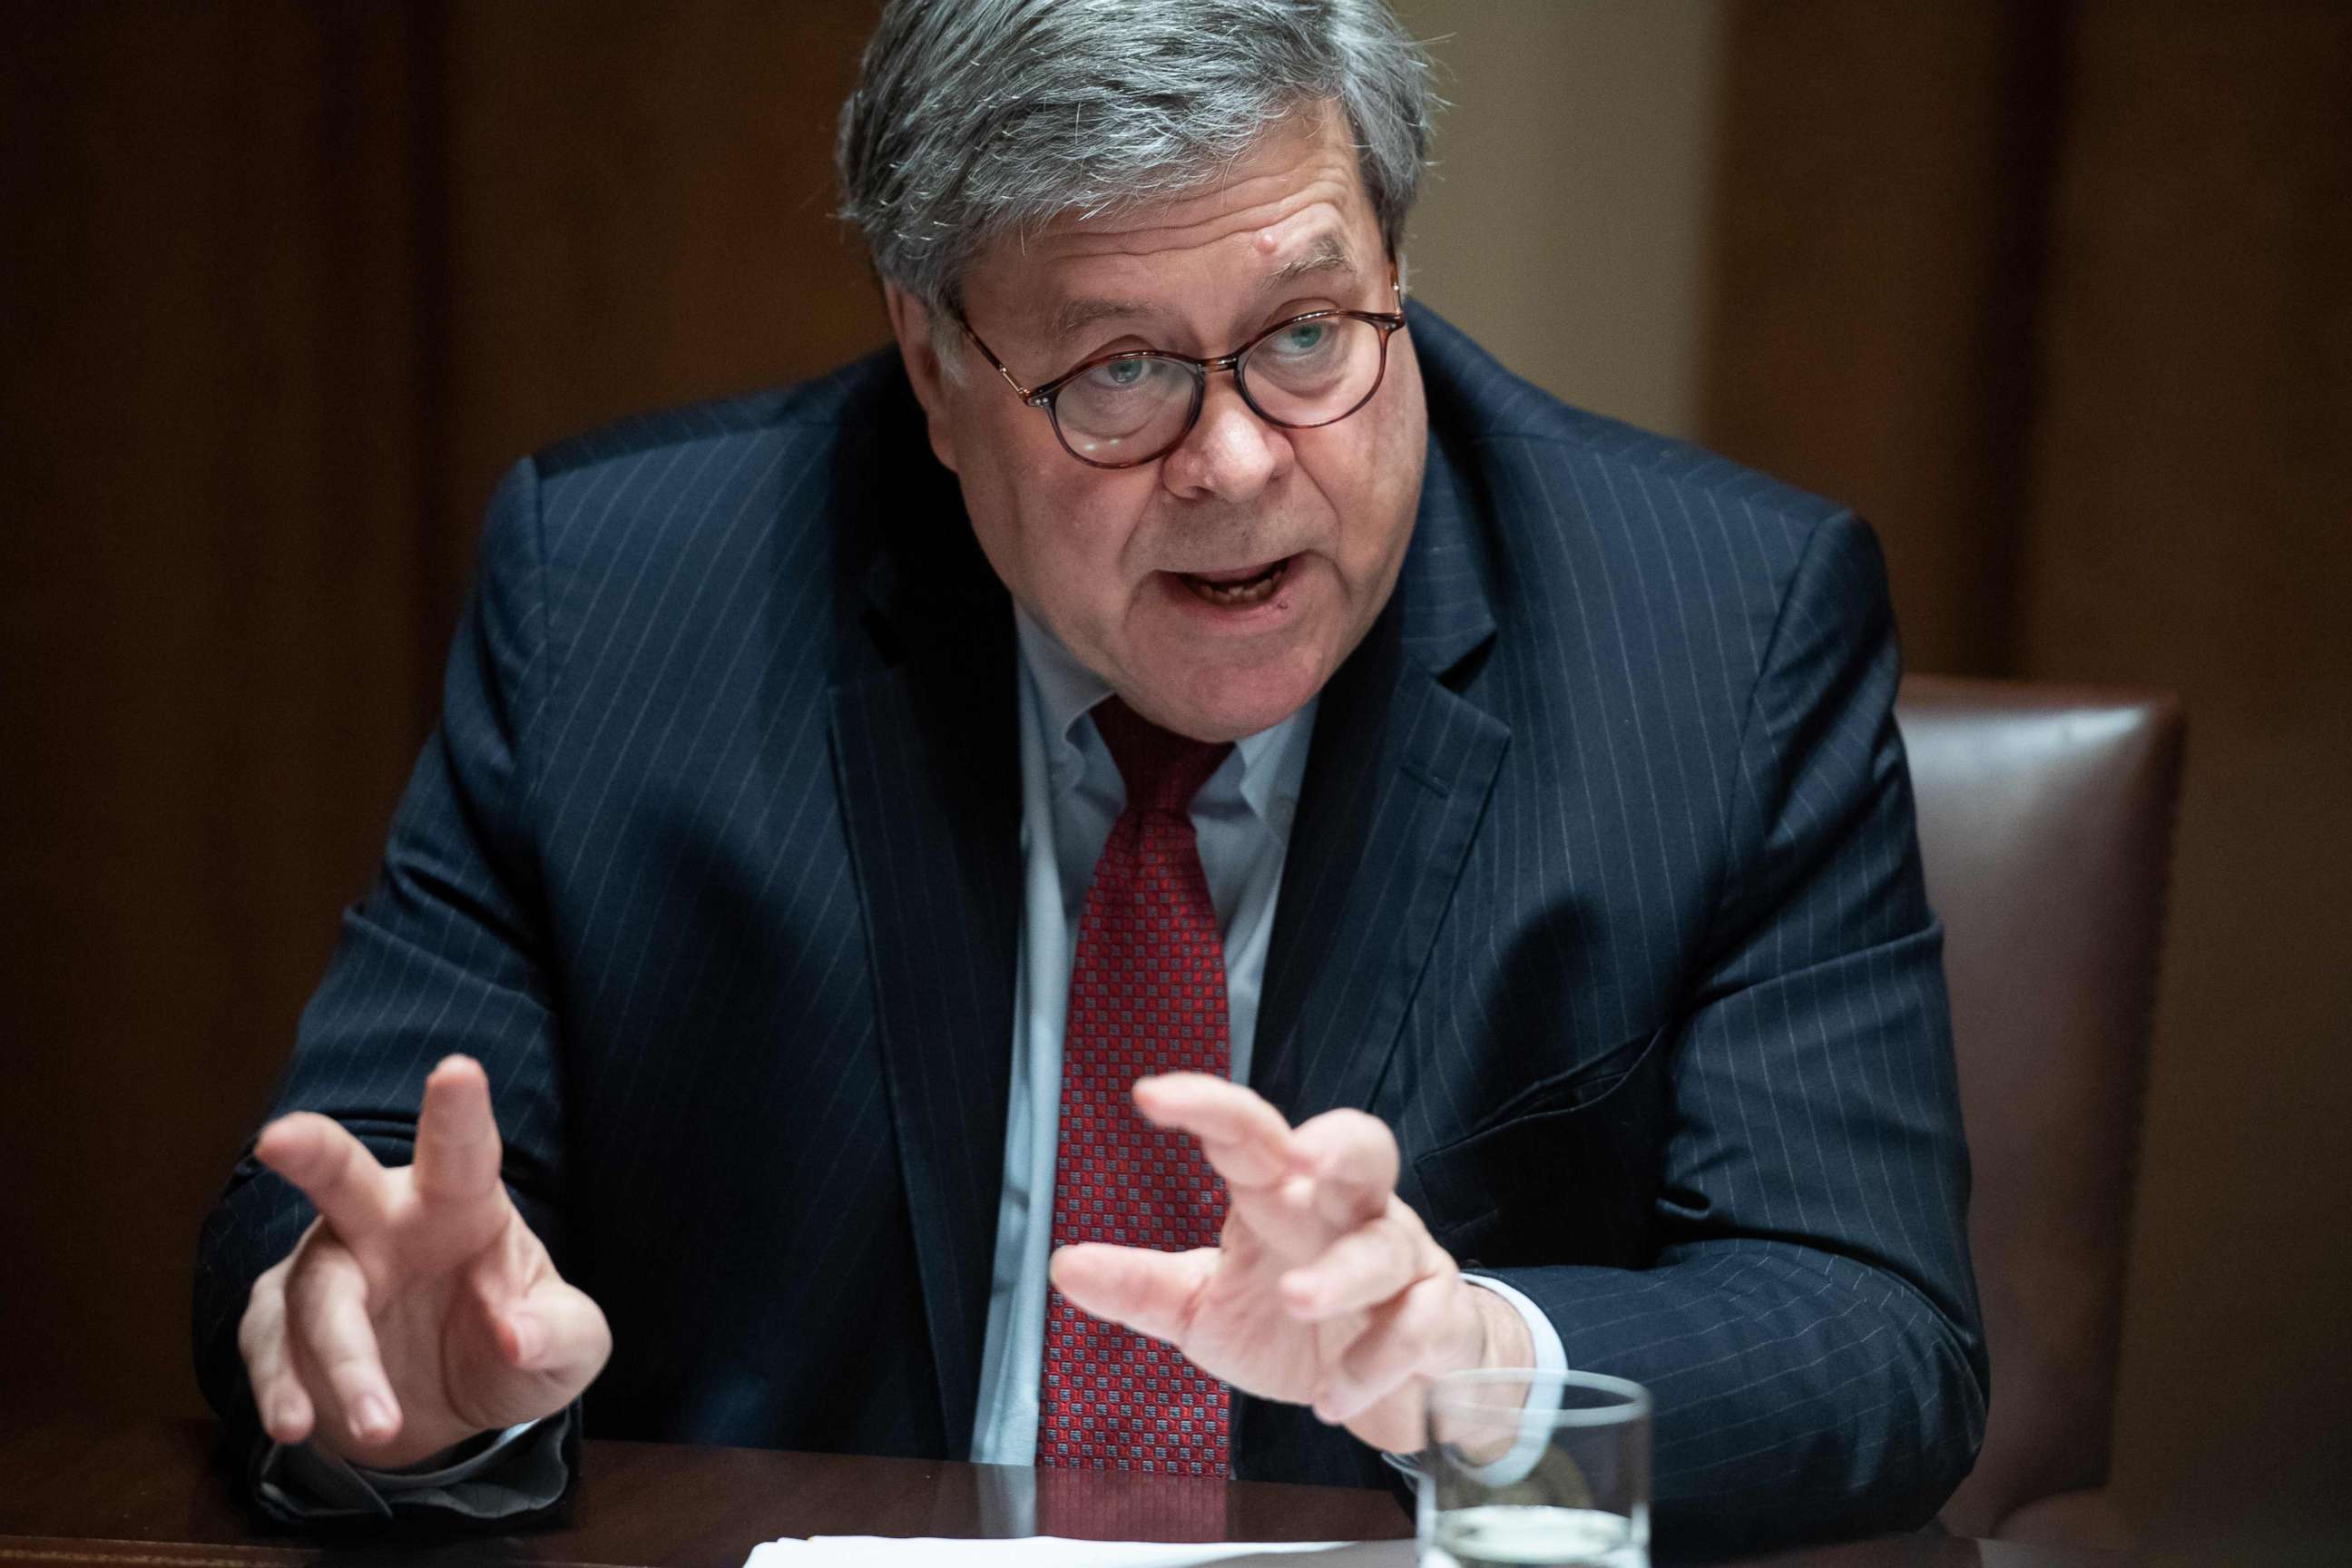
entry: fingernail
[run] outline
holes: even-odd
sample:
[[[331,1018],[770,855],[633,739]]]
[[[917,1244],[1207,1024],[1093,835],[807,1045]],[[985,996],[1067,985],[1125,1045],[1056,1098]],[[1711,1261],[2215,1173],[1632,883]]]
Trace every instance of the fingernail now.
[[[390,1405],[380,1395],[370,1394],[362,1396],[356,1404],[352,1423],[355,1436],[366,1440],[374,1440],[389,1435],[393,1426],[393,1417]]]
[[[274,1440],[284,1441],[296,1425],[294,1408],[290,1401],[282,1400],[272,1403],[264,1424]]]

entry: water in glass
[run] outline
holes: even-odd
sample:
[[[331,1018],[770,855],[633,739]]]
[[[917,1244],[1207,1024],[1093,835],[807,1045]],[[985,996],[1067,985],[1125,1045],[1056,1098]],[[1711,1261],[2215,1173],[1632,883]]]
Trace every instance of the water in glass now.
[[[1624,1516],[1593,1509],[1491,1503],[1437,1513],[1423,1568],[1646,1568],[1647,1558]]]

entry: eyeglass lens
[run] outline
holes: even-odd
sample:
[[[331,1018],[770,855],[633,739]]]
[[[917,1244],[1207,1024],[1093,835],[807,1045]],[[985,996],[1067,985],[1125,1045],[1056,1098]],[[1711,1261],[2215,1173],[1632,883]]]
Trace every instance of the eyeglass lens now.
[[[1204,374],[1185,361],[1143,353],[1106,362],[1066,383],[1055,394],[1054,415],[1062,439],[1076,456],[1097,463],[1120,465],[1147,461],[1175,447],[1189,430],[1203,391]],[[1385,334],[1372,323],[1350,317],[1335,316],[1287,324],[1251,346],[1234,369],[1242,395],[1267,421],[1290,427],[1314,426],[1343,417],[1368,399],[1381,377]]]

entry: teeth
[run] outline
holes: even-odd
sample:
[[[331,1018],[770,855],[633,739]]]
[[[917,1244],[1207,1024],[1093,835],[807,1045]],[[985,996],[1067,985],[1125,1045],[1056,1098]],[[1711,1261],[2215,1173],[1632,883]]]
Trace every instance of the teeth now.
[[[1216,584],[1189,574],[1183,579],[1195,595],[1209,603],[1222,606],[1234,607],[1261,603],[1271,597],[1283,578],[1286,563],[1279,562],[1256,576],[1233,584]]]

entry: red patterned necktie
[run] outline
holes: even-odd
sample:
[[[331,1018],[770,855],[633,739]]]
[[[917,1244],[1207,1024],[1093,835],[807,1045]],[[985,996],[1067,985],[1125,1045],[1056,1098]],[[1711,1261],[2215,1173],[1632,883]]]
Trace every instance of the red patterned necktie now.
[[[1094,709],[1095,722],[1123,777],[1127,798],[1096,866],[1076,942],[1065,1038],[1052,1230],[1055,1247],[1091,1240],[1171,1252],[1216,1244],[1225,1211],[1226,1191],[1192,1137],[1150,1127],[1133,1108],[1131,1088],[1141,1075],[1185,1070],[1228,1076],[1230,1066],[1226,981],[1220,933],[1188,811],[1191,801],[1232,748],[1192,740],[1150,725],[1114,696]],[[1052,1289],[1047,1308],[1037,1464],[1218,1477],[1228,1475],[1228,1391],[1171,1347],[1083,1312]]]

